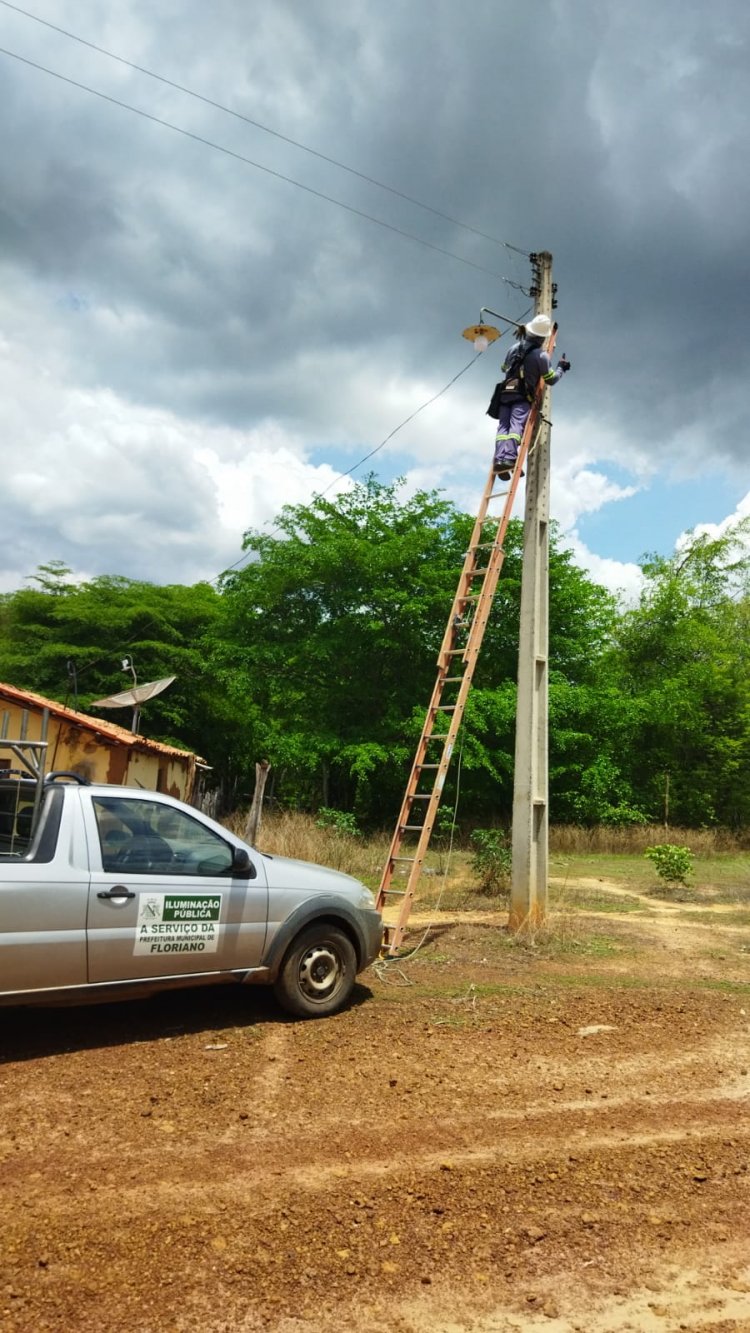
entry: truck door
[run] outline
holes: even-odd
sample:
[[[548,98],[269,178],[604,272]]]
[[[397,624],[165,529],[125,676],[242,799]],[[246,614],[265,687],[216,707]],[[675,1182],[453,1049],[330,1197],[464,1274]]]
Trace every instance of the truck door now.
[[[253,865],[253,876],[233,870],[234,848],[212,825],[163,796],[125,792],[117,795],[90,794],[88,825],[91,872],[87,929],[89,983],[94,983],[219,972],[256,966],[260,962],[265,937],[267,913],[267,889],[262,865]]]

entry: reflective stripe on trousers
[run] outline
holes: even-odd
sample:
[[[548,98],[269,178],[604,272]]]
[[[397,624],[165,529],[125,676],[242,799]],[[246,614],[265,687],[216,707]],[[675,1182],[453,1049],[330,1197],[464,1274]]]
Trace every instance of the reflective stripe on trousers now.
[[[508,404],[501,404],[496,436],[494,457],[495,462],[514,461],[517,457],[524,428],[532,405],[523,399],[522,401]]]

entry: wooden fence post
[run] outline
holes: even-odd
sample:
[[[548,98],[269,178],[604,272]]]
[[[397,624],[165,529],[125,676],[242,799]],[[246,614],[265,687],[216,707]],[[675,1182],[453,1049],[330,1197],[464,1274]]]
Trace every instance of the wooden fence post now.
[[[246,841],[254,846],[257,839],[261,824],[263,796],[267,777],[271,767],[269,761],[264,760],[255,764],[256,776],[254,794],[246,822],[244,836]]]

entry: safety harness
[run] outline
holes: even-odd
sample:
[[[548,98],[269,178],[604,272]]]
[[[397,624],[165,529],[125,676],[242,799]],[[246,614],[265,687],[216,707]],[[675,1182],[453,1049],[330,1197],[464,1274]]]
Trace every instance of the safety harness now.
[[[503,396],[507,394],[517,395],[528,402],[533,402],[533,393],[530,392],[525,380],[525,360],[532,350],[536,350],[537,344],[528,344],[524,338],[511,352],[509,360],[505,367],[505,378],[495,386],[491,401],[486,414],[495,419],[499,418],[500,408]]]

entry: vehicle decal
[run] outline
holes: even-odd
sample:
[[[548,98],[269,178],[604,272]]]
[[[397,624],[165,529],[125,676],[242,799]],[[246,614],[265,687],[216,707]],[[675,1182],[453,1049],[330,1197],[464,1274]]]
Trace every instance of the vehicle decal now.
[[[139,894],[138,916],[134,950],[134,955],[149,955],[175,953],[217,952],[223,895],[218,893],[204,895],[148,892]]]

